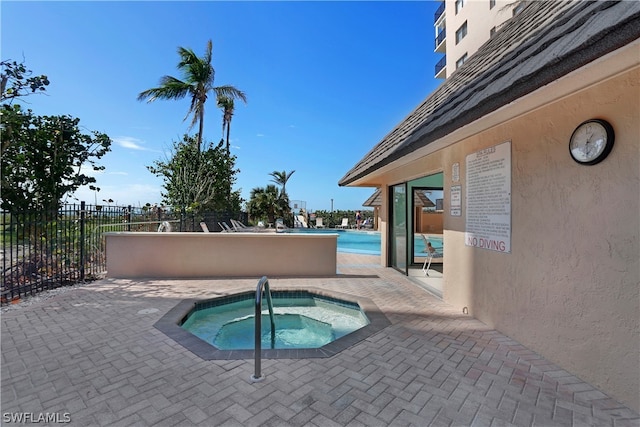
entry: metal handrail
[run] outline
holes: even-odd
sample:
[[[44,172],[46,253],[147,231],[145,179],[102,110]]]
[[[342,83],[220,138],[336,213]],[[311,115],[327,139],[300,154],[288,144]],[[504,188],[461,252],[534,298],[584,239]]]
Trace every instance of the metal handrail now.
[[[271,348],[275,348],[275,324],[274,319],[272,298],[269,287],[269,282],[267,277],[263,276],[259,281],[256,288],[255,307],[255,346],[254,350],[255,366],[255,372],[251,379],[254,383],[260,381],[264,378],[261,374],[261,354],[262,350],[261,333],[262,293],[263,295],[263,287],[266,293],[267,301],[271,324]]]

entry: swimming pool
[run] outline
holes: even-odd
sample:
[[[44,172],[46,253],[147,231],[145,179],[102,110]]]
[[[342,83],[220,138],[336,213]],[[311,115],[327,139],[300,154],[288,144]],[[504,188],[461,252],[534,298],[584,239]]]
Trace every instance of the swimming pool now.
[[[290,232],[299,233],[338,234],[337,247],[337,252],[377,255],[381,255],[381,239],[380,232],[373,231],[339,230],[332,230],[304,229],[296,228]],[[414,252],[416,256],[426,256],[426,251],[423,239],[416,235],[414,242]],[[442,248],[442,238],[429,236],[429,240],[436,249]]]
[[[363,231],[337,230],[329,229],[325,230],[313,229],[307,229],[295,228],[289,232],[296,233],[327,234],[338,234],[337,245],[337,252],[377,255],[381,254],[380,248],[381,244],[380,232],[370,231]]]

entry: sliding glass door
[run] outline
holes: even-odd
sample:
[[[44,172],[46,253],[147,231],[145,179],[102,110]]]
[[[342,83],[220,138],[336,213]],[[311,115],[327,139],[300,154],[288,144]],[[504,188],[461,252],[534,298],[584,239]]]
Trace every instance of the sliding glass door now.
[[[443,207],[444,203],[443,180],[443,173],[440,172],[389,187],[389,202],[390,222],[388,240],[389,244],[388,261],[390,266],[405,274],[409,274],[409,268],[422,267],[427,253],[426,242],[428,241],[438,253],[435,263],[441,266],[443,261]]]
[[[391,226],[389,230],[389,234],[390,249],[389,253],[390,259],[390,265],[394,268],[407,275],[407,191],[406,184],[404,183],[390,187],[390,198]]]

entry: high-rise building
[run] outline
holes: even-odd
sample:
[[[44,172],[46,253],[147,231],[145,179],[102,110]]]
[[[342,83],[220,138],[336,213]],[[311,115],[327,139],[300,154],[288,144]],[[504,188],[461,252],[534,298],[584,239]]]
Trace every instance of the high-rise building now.
[[[526,6],[527,2],[522,0],[446,0],[441,3],[434,16],[435,40],[435,52],[444,54],[435,67],[435,78],[446,79],[489,39],[498,30],[503,23],[518,13]]]

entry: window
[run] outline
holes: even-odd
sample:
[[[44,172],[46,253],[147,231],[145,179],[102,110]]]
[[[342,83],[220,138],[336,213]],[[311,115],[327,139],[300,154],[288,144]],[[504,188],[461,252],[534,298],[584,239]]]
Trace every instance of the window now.
[[[464,7],[465,1],[466,0],[456,0],[455,3],[455,14],[459,14],[457,13]]]
[[[494,6],[495,8],[496,1],[497,0],[489,0],[489,5],[491,10]]]
[[[467,21],[465,21],[462,25],[456,32],[456,44],[458,44],[467,34]]]
[[[467,59],[467,54],[466,52],[463,56],[456,61],[456,69],[457,69],[465,63]]]

